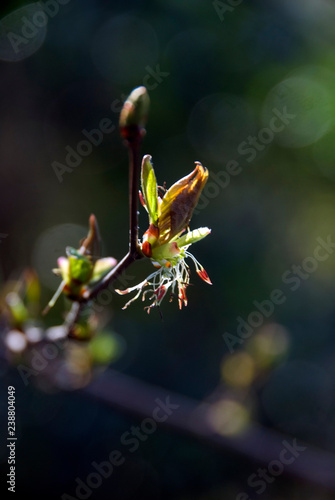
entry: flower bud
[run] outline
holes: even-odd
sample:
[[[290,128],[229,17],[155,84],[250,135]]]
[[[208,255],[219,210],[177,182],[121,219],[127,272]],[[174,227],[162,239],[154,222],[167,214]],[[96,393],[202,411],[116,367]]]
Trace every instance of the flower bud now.
[[[143,85],[134,89],[127,98],[124,104],[120,114],[119,124],[121,136],[126,139],[130,140],[139,134],[142,134],[146,123],[148,114],[150,101],[146,88]]]

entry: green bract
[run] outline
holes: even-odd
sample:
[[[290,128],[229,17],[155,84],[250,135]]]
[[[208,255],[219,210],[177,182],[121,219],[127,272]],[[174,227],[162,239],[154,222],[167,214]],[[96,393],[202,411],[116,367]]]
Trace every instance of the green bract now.
[[[149,215],[149,222],[157,226],[158,221],[159,207],[158,200],[157,183],[156,178],[152,164],[150,155],[145,155],[142,162],[141,177],[141,184],[143,191],[143,198],[145,203],[145,207]]]
[[[67,247],[66,252],[68,256],[68,263],[69,261],[68,270],[68,274],[67,278],[66,283],[69,284],[74,281],[76,285],[87,283],[92,275],[93,269],[93,265],[90,259],[86,256],[82,255],[77,251],[71,247]]]
[[[210,234],[210,230],[206,227],[202,227],[188,232],[184,235],[180,237],[176,240],[177,245],[179,248],[190,245],[198,241],[199,241],[205,237],[209,234]]]

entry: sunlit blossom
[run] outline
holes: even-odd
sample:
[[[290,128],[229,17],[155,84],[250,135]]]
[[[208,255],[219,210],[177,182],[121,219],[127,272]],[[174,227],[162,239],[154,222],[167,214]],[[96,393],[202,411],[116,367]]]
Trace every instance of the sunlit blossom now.
[[[187,305],[187,299],[186,290],[190,282],[190,269],[185,259],[191,259],[199,276],[207,283],[211,284],[208,274],[203,267],[188,250],[189,246],[207,236],[211,231],[206,226],[190,231],[188,227],[195,207],[208,177],[208,171],[198,161],[193,172],[182,178],[160,196],[162,190],[158,188],[156,179],[150,156],[145,155],[142,162],[141,178],[142,192],[140,192],[140,199],[149,216],[149,229],[144,233],[141,245],[141,250],[144,256],[150,259],[157,270],[136,286],[123,290],[116,290],[120,294],[125,294],[136,291],[135,296],[123,307],[125,308],[141,296],[144,301],[147,297],[152,303],[145,308],[149,312],[154,307],[160,305],[165,296],[169,293],[171,301],[176,295],[180,308]]]

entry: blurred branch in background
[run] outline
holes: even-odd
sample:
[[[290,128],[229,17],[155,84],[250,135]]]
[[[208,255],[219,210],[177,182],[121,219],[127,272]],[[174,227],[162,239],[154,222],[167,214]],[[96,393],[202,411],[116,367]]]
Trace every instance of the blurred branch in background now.
[[[335,454],[323,451],[306,443],[297,443],[295,438],[269,430],[262,426],[250,423],[245,430],[233,436],[223,435],[217,432],[213,424],[213,414],[217,403],[199,402],[184,396],[143,382],[113,370],[108,370],[100,377],[89,384],[83,391],[86,395],[93,397],[106,404],[127,413],[142,417],[147,417],[152,414],[153,409],[157,400],[170,403],[172,408],[176,408],[161,425],[175,431],[195,438],[211,446],[245,456],[254,462],[258,462],[266,465],[280,457],[285,446],[289,449],[296,450],[295,454],[298,459],[291,462],[284,472],[297,477],[308,483],[321,486],[335,493]],[[221,414],[225,420],[224,425],[228,423],[229,419],[236,419],[236,414]]]

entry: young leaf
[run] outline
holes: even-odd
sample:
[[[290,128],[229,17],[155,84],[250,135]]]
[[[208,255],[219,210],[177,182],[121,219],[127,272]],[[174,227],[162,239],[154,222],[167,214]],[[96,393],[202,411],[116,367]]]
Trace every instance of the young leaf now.
[[[160,234],[160,241],[163,244],[174,238],[184,230],[189,223],[194,209],[198,202],[202,190],[206,183],[208,176],[208,170],[204,168],[200,162],[195,162],[197,167],[188,175],[184,177],[171,186],[164,196],[160,206],[160,213],[158,226]]]
[[[202,239],[208,235],[211,231],[210,229],[206,227],[202,227],[188,232],[184,235],[180,237],[176,240],[177,245],[180,249],[181,247],[190,245]]]
[[[68,258],[69,262],[69,275],[71,282],[73,281],[77,284],[84,283],[88,282],[92,274],[93,270],[93,265],[87,257],[81,256],[79,257],[71,256]]]
[[[157,187],[157,183],[153,167],[151,161],[151,155],[145,155],[142,160],[141,175],[141,182],[143,194],[144,201],[146,205],[147,210],[149,214],[150,223],[157,225],[158,217],[158,210],[159,206],[158,201]]]

